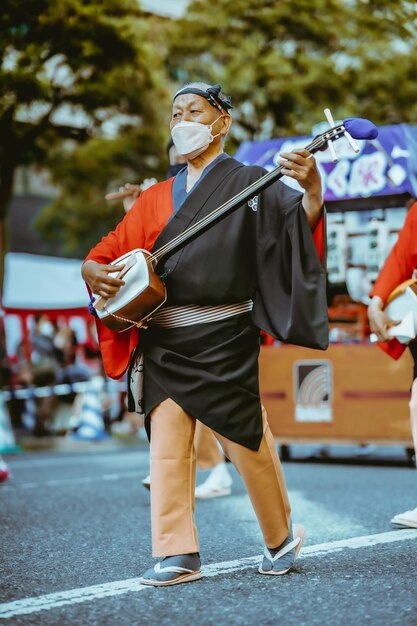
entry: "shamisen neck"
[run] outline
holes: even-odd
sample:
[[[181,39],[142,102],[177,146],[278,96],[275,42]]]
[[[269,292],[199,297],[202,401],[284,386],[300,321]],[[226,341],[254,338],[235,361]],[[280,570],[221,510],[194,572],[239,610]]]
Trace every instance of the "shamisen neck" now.
[[[282,171],[284,165],[279,165],[278,167],[262,176],[240,192],[197,222],[189,227],[182,233],[163,246],[148,257],[147,262],[154,264],[158,263],[162,258],[183,247],[190,241],[241,206],[250,199],[268,187],[274,182],[283,176]],[[316,152],[325,148],[329,141],[334,141],[343,136],[344,126],[341,124],[314,138],[314,140],[304,148],[313,154]]]

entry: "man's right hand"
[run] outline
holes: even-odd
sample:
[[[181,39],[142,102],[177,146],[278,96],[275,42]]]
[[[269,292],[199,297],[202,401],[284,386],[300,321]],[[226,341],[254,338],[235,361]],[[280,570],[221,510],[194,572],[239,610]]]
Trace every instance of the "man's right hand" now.
[[[371,301],[368,308],[368,316],[371,330],[375,333],[379,341],[387,341],[393,338],[387,333],[391,327],[399,324],[400,322],[391,319],[383,310],[383,300],[377,296],[374,296]]]
[[[90,288],[92,292],[105,298],[113,297],[125,283],[123,280],[110,276],[111,273],[118,272],[124,269],[124,265],[112,265],[100,264],[92,260],[88,260],[83,264],[81,272],[83,278]]]

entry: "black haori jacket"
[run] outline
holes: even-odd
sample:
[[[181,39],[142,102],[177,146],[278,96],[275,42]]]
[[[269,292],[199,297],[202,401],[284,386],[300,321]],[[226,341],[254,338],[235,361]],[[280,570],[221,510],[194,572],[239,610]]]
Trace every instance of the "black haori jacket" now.
[[[278,180],[264,191],[160,264],[157,269],[166,276],[168,299],[167,305],[202,304],[228,304],[252,298],[254,302],[253,317],[254,324],[281,341],[313,348],[326,349],[328,344],[328,329],[325,260],[320,258],[301,202],[302,195]],[[230,157],[218,163],[202,180],[162,231],[152,249],[156,250],[265,174],[265,170],[257,166],[245,166]],[[315,231],[323,229],[324,216]]]
[[[262,421],[258,374],[259,328],[282,341],[312,348],[326,349],[328,342],[328,329],[325,268],[316,248],[314,239],[301,203],[302,195],[278,181],[217,224],[159,263],[157,271],[165,277],[168,298],[166,306],[231,304],[254,299],[253,313],[222,321],[177,328],[166,329],[150,324],[149,330],[141,333],[141,344],[144,355],[144,409],[148,418],[157,404],[170,397],[191,415],[226,437],[254,450],[258,449],[262,436]],[[153,251],[158,249],[266,173],[261,167],[248,167],[230,158],[218,163],[201,181],[161,232],[155,243]],[[314,233],[324,241],[324,217]]]

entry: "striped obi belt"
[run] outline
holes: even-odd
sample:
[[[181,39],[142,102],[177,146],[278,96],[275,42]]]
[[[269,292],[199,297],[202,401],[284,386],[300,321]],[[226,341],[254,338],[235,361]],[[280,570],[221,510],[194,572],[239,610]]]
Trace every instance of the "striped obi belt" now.
[[[174,328],[219,321],[252,311],[253,307],[253,300],[247,300],[239,303],[223,305],[207,306],[192,305],[163,307],[152,316],[151,323],[162,328]],[[128,407],[129,411],[134,411],[143,416],[143,353],[138,345],[132,356],[128,370],[127,376],[128,390]]]
[[[245,313],[252,311],[253,307],[253,300],[247,300],[239,303],[223,305],[207,306],[192,305],[163,307],[152,315],[151,323],[164,328],[173,328],[219,321]]]

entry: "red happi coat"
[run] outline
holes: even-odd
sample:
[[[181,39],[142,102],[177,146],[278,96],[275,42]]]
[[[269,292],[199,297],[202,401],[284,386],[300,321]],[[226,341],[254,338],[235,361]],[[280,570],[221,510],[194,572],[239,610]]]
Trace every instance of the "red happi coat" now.
[[[151,250],[158,236],[165,226],[173,212],[172,197],[172,184],[174,179],[172,178],[151,187],[142,193],[124,218],[115,229],[102,239],[90,252],[85,260],[93,260],[99,263],[107,264],[133,249],[140,248]],[[97,328],[104,368],[110,378],[119,378],[127,369],[131,353],[138,344],[138,329],[134,328],[122,333],[117,333],[109,329],[97,319]]]
[[[396,243],[387,258],[371,291],[371,297],[375,296],[379,296],[385,303],[390,293],[403,282],[411,278],[413,272],[417,267],[417,202],[412,205],[409,211]],[[399,358],[407,346],[398,342],[395,338],[390,341],[378,344],[382,349],[395,359]]]
[[[158,237],[165,227],[173,213],[172,188],[173,178],[166,181],[154,185],[143,192],[123,219],[116,228],[101,240],[89,253],[85,260],[93,260],[99,263],[107,264],[124,254],[135,248],[141,248],[151,251]],[[138,329],[131,329],[125,332],[117,333],[108,329],[97,318],[97,327],[104,368],[107,374],[113,378],[119,378],[127,369],[132,352],[139,342]],[[313,233],[314,244],[322,261],[325,253],[325,220],[323,216]]]

